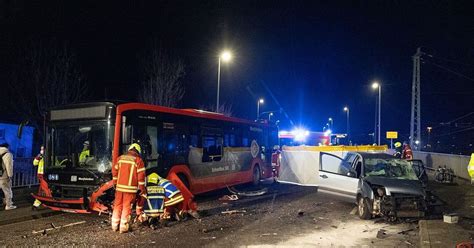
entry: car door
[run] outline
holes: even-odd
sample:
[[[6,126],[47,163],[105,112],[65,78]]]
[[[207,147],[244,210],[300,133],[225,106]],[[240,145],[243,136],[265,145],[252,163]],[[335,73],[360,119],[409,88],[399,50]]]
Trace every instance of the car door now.
[[[352,202],[355,201],[357,192],[358,182],[359,180],[355,174],[352,169],[352,164],[345,161],[341,158],[335,155],[328,153],[320,152],[320,168],[318,182],[319,186],[318,191],[328,193],[345,199]]]

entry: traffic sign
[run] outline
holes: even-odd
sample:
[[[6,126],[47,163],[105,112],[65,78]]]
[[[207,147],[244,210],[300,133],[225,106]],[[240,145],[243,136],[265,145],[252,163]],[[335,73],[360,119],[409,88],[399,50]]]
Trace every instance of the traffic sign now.
[[[386,138],[389,139],[398,139],[398,132],[396,131],[387,131],[386,134]]]

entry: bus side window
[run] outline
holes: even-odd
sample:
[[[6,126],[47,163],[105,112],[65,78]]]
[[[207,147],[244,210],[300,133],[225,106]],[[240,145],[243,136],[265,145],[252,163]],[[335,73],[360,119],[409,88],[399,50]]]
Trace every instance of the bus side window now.
[[[222,137],[214,136],[203,136],[202,144],[203,148],[203,151],[202,162],[206,162],[219,161],[222,159],[223,141]]]

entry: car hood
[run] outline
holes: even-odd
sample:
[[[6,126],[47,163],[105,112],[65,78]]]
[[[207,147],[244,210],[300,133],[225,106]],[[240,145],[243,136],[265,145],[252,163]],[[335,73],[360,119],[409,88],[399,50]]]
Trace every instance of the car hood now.
[[[398,179],[382,177],[370,176],[363,179],[370,184],[384,186],[388,194],[398,193],[399,194],[405,194],[425,196],[425,192],[422,186],[421,181],[417,180]]]

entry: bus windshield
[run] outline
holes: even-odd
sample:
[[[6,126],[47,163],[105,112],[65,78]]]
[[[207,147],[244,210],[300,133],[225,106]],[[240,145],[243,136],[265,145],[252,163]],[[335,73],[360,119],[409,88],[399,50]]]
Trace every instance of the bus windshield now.
[[[51,144],[52,149],[50,155],[51,166],[58,168],[72,167],[84,168],[103,172],[111,170],[112,145],[114,127],[106,122],[101,122],[92,124],[78,125],[58,125],[51,128]]]

